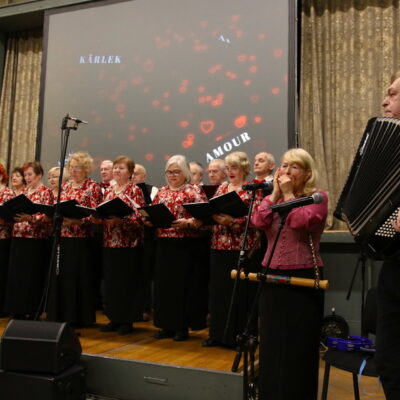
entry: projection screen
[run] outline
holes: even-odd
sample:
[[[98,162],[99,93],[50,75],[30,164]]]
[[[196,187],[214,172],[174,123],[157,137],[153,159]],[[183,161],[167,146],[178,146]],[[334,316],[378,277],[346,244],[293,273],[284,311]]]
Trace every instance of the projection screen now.
[[[268,151],[278,157],[295,143],[296,121],[296,85],[295,60],[296,14],[294,1],[258,0],[148,0],[108,1],[59,9],[45,14],[45,41],[38,154],[46,170],[60,162],[60,129],[62,118],[67,114],[88,122],[71,133],[68,154],[79,150],[88,151],[96,161],[92,177],[99,179],[98,168],[102,159],[112,159],[119,155],[129,156],[148,169],[149,182],[156,185],[164,184],[164,163],[172,154],[185,154],[189,161],[197,161],[206,166],[212,159],[223,158],[232,151],[245,151],[251,159],[260,151]]]

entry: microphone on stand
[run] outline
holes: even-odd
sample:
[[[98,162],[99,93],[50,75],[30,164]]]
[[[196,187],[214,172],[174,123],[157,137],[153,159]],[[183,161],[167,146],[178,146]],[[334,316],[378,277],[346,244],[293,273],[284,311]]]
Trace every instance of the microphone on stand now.
[[[74,121],[78,124],[82,123],[84,124],[88,124],[88,122],[74,117],[68,116],[67,118],[70,120]]]
[[[318,204],[322,203],[323,199],[323,195],[321,193],[317,192],[310,196],[299,198],[300,199],[290,200],[282,203],[276,204],[271,206],[271,210],[274,212],[285,213],[283,212],[288,212],[295,208],[305,206],[311,204]]]
[[[252,183],[243,185],[242,188],[244,190],[254,190],[263,189],[267,190],[272,191],[273,187],[273,182],[271,181],[266,182],[264,181],[265,182]]]

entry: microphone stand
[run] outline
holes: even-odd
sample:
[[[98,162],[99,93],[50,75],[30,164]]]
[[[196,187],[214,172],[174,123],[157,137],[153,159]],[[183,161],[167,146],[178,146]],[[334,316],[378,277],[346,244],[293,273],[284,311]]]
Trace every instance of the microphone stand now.
[[[232,368],[232,372],[236,372],[239,365],[242,354],[244,355],[243,362],[243,387],[244,395],[247,396],[249,376],[248,378],[249,358],[250,362],[251,376],[254,377],[254,356],[256,348],[258,344],[256,336],[249,334],[251,320],[247,322],[245,333],[237,335],[236,341],[238,345],[234,362]],[[245,249],[247,241],[248,233],[256,192],[256,187],[251,189],[247,189],[252,191],[243,237],[241,244],[241,248],[236,269],[239,271],[243,270],[246,276],[249,274]],[[224,333],[224,340],[226,341],[232,321],[232,314],[238,291],[238,287],[240,280],[240,273],[235,279],[232,292]]]
[[[57,283],[60,267],[60,246],[62,218],[60,211],[60,201],[62,189],[63,176],[68,143],[71,130],[77,130],[78,125],[81,121],[71,117],[67,114],[62,120],[61,127],[61,142],[60,173],[58,183],[58,193],[56,202],[54,207],[53,226],[54,238],[53,238],[51,254],[45,287],[43,293],[35,318],[36,321],[42,313],[46,313],[50,288],[54,274],[55,272],[55,278],[54,283],[56,286],[56,292],[57,292]],[[58,310],[58,292],[56,295],[56,305],[53,309]]]
[[[235,357],[231,371],[236,373],[242,354],[244,358],[243,365],[243,399],[246,400],[256,398],[256,388],[254,383],[249,383],[248,362],[249,353],[250,351],[251,370],[252,378],[254,378],[254,354],[257,343],[257,339],[250,334],[252,323],[257,314],[259,300],[261,295],[262,287],[264,282],[260,281],[257,290],[252,306],[250,314],[247,321],[245,329],[242,335],[237,335],[241,338],[240,348]],[[279,226],[266,266],[263,268],[264,272],[269,268],[282,230],[285,224],[287,216],[291,210],[285,210],[278,211],[280,218]],[[237,276],[240,275],[238,270]]]

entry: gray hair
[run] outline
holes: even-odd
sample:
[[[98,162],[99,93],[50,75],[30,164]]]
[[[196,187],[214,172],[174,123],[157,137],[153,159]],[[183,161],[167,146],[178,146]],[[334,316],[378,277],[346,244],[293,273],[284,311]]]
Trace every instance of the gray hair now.
[[[189,165],[185,156],[181,155],[172,155],[168,160],[165,167],[165,171],[167,171],[169,167],[173,164],[177,164],[182,171],[185,177],[185,183],[190,183],[191,181],[191,174]]]

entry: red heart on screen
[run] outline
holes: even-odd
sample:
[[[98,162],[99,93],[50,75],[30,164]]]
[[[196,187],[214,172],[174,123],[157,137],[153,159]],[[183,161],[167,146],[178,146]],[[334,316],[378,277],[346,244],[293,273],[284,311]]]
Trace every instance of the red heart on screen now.
[[[243,115],[241,115],[235,119],[234,124],[238,129],[242,128],[246,125],[247,121],[247,116]]]
[[[204,134],[208,134],[213,130],[215,126],[214,122],[210,120],[211,121],[201,121],[200,126],[200,128]]]

